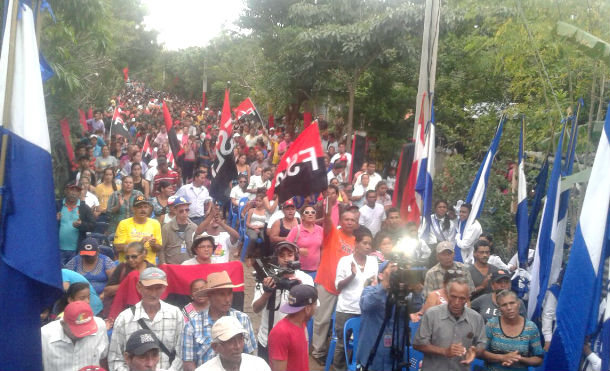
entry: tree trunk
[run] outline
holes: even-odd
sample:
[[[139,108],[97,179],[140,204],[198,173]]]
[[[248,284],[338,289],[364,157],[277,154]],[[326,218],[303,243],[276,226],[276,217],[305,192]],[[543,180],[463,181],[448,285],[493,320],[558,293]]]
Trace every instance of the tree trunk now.
[[[292,103],[288,105],[287,105],[285,113],[286,119],[286,125],[285,132],[290,132],[294,139],[295,125],[296,121],[298,117],[298,113],[301,105],[301,101],[296,103]]]
[[[347,121],[346,133],[347,137],[346,142],[346,146],[347,152],[351,152],[351,148],[352,140],[351,140],[353,129],[354,109],[355,99],[356,79],[352,82],[348,82],[347,86],[349,94],[348,118]]]

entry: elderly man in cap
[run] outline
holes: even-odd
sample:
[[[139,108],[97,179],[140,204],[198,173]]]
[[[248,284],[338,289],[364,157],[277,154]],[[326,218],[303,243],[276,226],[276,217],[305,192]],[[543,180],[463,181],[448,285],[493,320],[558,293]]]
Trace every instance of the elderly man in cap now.
[[[142,242],[147,251],[146,260],[152,264],[156,264],[157,251],[162,250],[162,236],[160,223],[155,219],[149,218],[151,205],[144,195],[138,195],[133,201],[134,216],[120,221],[117,227],[114,239],[114,247],[119,253],[119,261],[124,261],[124,251],[127,245],[132,242]]]
[[[284,289],[278,289],[274,280],[272,277],[267,277],[261,282],[256,284],[252,306],[254,313],[261,313],[261,321],[257,336],[258,344],[258,355],[268,362],[268,338],[269,330],[282,319],[287,315],[275,309],[288,302],[289,291]],[[313,279],[306,273],[298,269],[293,269],[287,270],[292,263],[299,260],[299,250],[297,246],[291,242],[287,241],[283,241],[276,246],[274,255],[280,268],[286,270],[282,278],[286,278],[292,280],[297,280],[302,284],[314,286]]]
[[[238,319],[232,316],[224,316],[217,320],[212,327],[211,335],[212,339],[212,347],[218,355],[196,369],[196,371],[270,371],[268,364],[261,358],[249,354],[243,353],[245,338],[248,334]]]
[[[146,371],[153,370],[162,371],[157,368],[160,358],[160,345],[153,332],[149,330],[141,329],[130,335],[129,339],[127,341],[124,354],[125,361],[128,367],[129,371]]]
[[[209,300],[209,308],[196,314],[184,327],[182,350],[182,356],[185,371],[193,371],[197,367],[212,359],[216,355],[216,351],[211,345],[211,337],[213,324],[222,317],[227,316],[235,317],[247,331],[247,335],[244,340],[243,349],[244,353],[252,353],[257,349],[256,338],[249,317],[244,313],[231,308],[233,296],[233,288],[243,286],[243,283],[238,285],[234,285],[226,271],[211,273],[207,276],[207,285],[205,292]]]
[[[306,336],[306,323],[313,317],[318,303],[317,299],[318,297],[317,290],[312,286],[300,284],[291,288],[289,293],[288,302],[280,306],[280,311],[288,315],[277,323],[273,328],[269,334],[268,344],[269,358],[271,362],[271,367],[273,371],[283,371],[287,370],[298,371],[309,371],[309,365],[308,344]]]
[[[63,318],[49,323],[41,328],[41,337],[43,366],[45,370],[62,371],[70,371],[79,369],[86,366],[95,365],[106,367],[105,359],[108,351],[108,339],[106,327],[104,320],[94,316],[91,308],[87,302],[81,301],[74,301],[65,307]]]
[[[425,277],[423,294],[425,298],[430,292],[443,288],[443,279],[446,272],[451,270],[464,272],[466,281],[467,280],[470,292],[473,292],[475,288],[469,271],[466,265],[462,263],[454,261],[454,254],[455,242],[444,241],[437,244],[436,249],[438,263],[428,270]]]
[[[91,209],[86,204],[80,200],[81,188],[78,184],[72,182],[67,184],[64,190],[66,197],[62,200],[58,200],[56,204],[59,233],[60,253],[62,265],[65,264],[76,255],[77,248],[85,237],[87,232],[93,231],[95,224],[95,218]]]
[[[190,250],[197,227],[197,225],[190,220],[188,216],[191,203],[184,196],[179,196],[172,199],[170,206],[175,214],[175,218],[163,226],[161,230],[163,243],[162,244],[162,249],[158,254],[160,264],[180,264],[193,256]]]
[[[123,354],[126,349],[126,344],[130,335],[140,329],[151,330],[157,338],[161,349],[160,368],[174,370],[182,370],[182,363],[179,345],[185,320],[180,309],[159,299],[167,287],[167,280],[165,272],[155,267],[148,267],[141,272],[137,285],[137,289],[142,298],[136,305],[121,312],[115,321],[108,359],[111,371],[127,371],[128,367]]]

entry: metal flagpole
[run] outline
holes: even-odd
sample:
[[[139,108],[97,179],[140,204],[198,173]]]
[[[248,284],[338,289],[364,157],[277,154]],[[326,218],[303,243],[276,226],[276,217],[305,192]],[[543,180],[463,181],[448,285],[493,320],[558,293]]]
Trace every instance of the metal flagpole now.
[[[2,118],[2,126],[6,128],[11,128],[10,118],[11,116],[12,94],[14,80],[15,48],[18,10],[19,6],[19,0],[11,0],[10,17],[6,17],[10,24],[9,45],[7,45],[8,49],[8,57],[6,85],[4,94],[4,102]],[[8,147],[8,135],[4,134],[2,136],[0,154],[0,190],[4,188],[5,181],[6,160]],[[3,192],[0,192],[0,223],[2,216],[2,210]],[[6,27],[4,31],[6,33]]]

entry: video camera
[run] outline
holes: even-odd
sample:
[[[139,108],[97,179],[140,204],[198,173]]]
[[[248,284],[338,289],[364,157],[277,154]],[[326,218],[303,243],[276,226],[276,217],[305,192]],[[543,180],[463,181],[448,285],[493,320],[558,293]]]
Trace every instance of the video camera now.
[[[290,279],[284,276],[288,274],[293,274],[296,270],[300,269],[300,263],[296,261],[289,262],[287,267],[283,268],[276,264],[273,258],[269,257],[265,258],[259,258],[255,260],[253,265],[255,269],[255,278],[257,282],[262,283],[265,278],[272,277],[277,289],[282,290],[289,290],[300,283],[300,281],[296,279]],[[262,286],[264,290],[267,291],[266,287]]]
[[[397,244],[388,258],[389,262],[397,264],[397,270],[391,273],[390,280],[390,292],[397,302],[404,302],[406,297],[412,292],[412,287],[422,282],[426,271],[424,267],[418,268],[424,263],[417,260],[416,251],[417,246],[421,241],[408,237],[403,237],[397,241]]]

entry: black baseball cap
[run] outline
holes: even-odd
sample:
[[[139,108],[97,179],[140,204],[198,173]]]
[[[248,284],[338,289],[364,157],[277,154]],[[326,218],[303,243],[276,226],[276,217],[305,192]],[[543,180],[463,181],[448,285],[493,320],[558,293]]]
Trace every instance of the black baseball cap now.
[[[147,198],[143,195],[139,195],[134,199],[133,206],[136,207],[144,204],[149,205],[150,205],[150,203]]]
[[[131,354],[140,356],[144,354],[148,351],[152,349],[160,349],[159,344],[151,330],[141,329],[131,334],[126,343],[125,351]]]
[[[498,270],[492,273],[491,281],[493,282],[497,282],[498,280],[503,279],[505,278],[509,280],[511,279],[511,275],[505,270],[501,269]]]
[[[300,284],[295,286],[290,289],[288,298],[288,302],[282,305],[279,309],[282,313],[289,314],[296,313],[304,308],[309,305],[316,302],[318,297],[316,288],[309,285]]]

